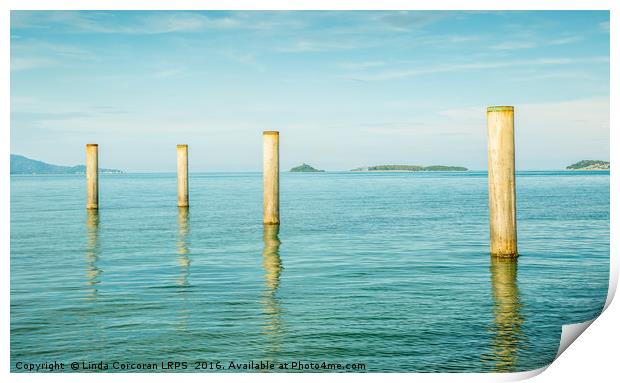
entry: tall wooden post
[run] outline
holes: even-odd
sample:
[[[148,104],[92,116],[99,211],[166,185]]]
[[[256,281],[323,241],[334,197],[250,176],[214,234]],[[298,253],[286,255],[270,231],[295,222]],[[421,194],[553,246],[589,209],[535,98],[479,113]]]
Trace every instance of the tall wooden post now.
[[[98,144],[86,144],[86,178],[87,200],[86,209],[98,209]]]
[[[514,108],[510,106],[492,106],[487,108],[488,158],[489,215],[490,223],[490,247],[492,256],[514,257],[518,255],[517,246],[516,199],[515,174],[514,118]]]
[[[263,193],[264,197],[263,206],[264,210],[263,221],[264,224],[280,224],[279,211],[279,131],[265,131],[263,134]]]
[[[178,144],[177,147],[177,175],[178,197],[178,207],[189,207],[188,188],[188,145],[184,144]]]

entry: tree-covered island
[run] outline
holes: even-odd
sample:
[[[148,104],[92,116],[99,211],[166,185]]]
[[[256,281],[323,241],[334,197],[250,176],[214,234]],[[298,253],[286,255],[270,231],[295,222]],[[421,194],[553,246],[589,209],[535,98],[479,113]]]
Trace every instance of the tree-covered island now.
[[[610,170],[610,163],[605,161],[597,160],[583,160],[568,166],[567,165],[566,170]]]
[[[303,163],[302,165],[290,169],[290,172],[324,172],[324,170],[320,170],[313,167],[307,164]]]
[[[380,165],[376,166],[372,166],[356,168],[349,171],[363,172],[384,171],[407,172],[430,171],[468,171],[468,169],[464,167],[456,166],[432,165],[433,166],[407,165]]]

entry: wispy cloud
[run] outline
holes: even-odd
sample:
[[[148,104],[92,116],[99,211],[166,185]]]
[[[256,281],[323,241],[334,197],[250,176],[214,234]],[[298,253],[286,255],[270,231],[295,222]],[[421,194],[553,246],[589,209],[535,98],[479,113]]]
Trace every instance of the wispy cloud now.
[[[393,29],[403,31],[407,31],[421,28],[438,21],[454,15],[454,13],[448,12],[432,12],[428,11],[424,12],[416,11],[396,11],[394,12],[381,13],[377,18],[377,20],[381,21]]]
[[[493,49],[500,50],[513,50],[528,49],[547,46],[550,45],[563,45],[576,43],[584,40],[584,37],[579,35],[573,35],[569,36],[564,36],[548,40],[542,39],[538,39],[532,36],[528,37],[527,41],[513,41],[503,42],[492,46]]]
[[[411,68],[378,72],[373,74],[349,75],[343,76],[347,78],[354,78],[363,81],[378,81],[399,79],[424,75],[440,73],[481,70],[515,67],[549,66],[558,65],[566,65],[575,63],[592,62],[609,62],[609,57],[593,57],[584,59],[562,58],[540,58],[536,59],[488,62],[461,63],[447,64],[418,68]]]
[[[289,53],[306,52],[315,52],[339,50],[349,50],[359,48],[359,43],[352,41],[330,41],[324,39],[320,40],[299,40],[289,45],[278,48],[277,51]]]
[[[585,37],[578,35],[574,35],[572,36],[568,36],[555,39],[549,41],[548,44],[553,45],[561,45],[570,44],[583,41]]]
[[[172,68],[164,69],[157,71],[153,74],[153,77],[158,78],[166,78],[175,77],[185,72],[184,68],[177,67],[176,68]]]
[[[81,33],[153,34],[157,34],[177,32],[195,32],[213,29],[219,30],[226,29],[268,30],[280,27],[296,28],[302,25],[300,21],[275,18],[253,18],[250,13],[237,13],[230,15],[220,12],[167,12],[162,11],[140,12],[127,11],[123,12],[90,12],[68,11],[56,11],[52,12],[13,12],[11,27],[15,30],[25,28],[61,28],[64,32]]]
[[[436,122],[424,121],[412,121],[408,122],[387,122],[365,123],[357,125],[355,126],[369,134],[377,135],[404,136],[432,136],[461,135],[465,133],[461,130],[452,128],[444,129],[447,127]]]
[[[361,62],[356,62],[340,63],[339,65],[341,68],[353,70],[366,69],[370,68],[379,67],[386,65],[387,64],[383,61],[365,61]]]
[[[32,57],[11,57],[10,68],[11,71],[19,71],[52,66],[57,62],[48,58]]]
[[[18,71],[59,65],[62,62],[81,60],[92,60],[96,57],[84,49],[79,47],[65,44],[53,43],[31,39],[18,39],[12,43],[11,50],[11,71]]]
[[[532,48],[536,46],[536,44],[532,42],[523,42],[514,41],[510,42],[505,42],[494,45],[492,48],[498,50],[508,50],[525,49]]]
[[[257,54],[252,52],[235,50],[233,49],[225,49],[222,53],[223,56],[235,63],[245,66],[253,68],[259,71],[263,71],[266,69],[257,61]]]

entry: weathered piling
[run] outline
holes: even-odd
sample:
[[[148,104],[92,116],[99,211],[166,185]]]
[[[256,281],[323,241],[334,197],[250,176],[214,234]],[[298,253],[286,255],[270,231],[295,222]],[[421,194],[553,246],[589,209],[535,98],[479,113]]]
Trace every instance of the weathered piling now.
[[[516,202],[515,171],[514,124],[514,108],[510,106],[492,106],[487,108],[488,158],[489,215],[490,231],[490,243],[491,255],[503,257],[514,257],[518,256],[517,247]]]
[[[280,224],[279,211],[279,131],[263,131],[263,195],[264,199],[263,204],[263,224]]]
[[[189,207],[188,186],[188,144],[178,144],[177,147],[177,175],[178,197],[178,207]]]
[[[86,144],[86,176],[87,200],[86,209],[98,209],[98,144]]]

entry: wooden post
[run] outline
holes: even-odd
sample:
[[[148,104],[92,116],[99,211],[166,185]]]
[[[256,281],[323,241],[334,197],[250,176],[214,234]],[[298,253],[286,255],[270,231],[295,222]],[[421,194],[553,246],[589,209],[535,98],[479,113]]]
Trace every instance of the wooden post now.
[[[86,209],[98,209],[98,144],[86,144],[86,171],[87,193],[87,200]]]
[[[514,257],[518,256],[517,247],[516,202],[515,171],[514,124],[514,108],[510,106],[492,106],[487,108],[488,158],[489,213],[490,225],[490,243],[491,255],[503,257]]]
[[[188,188],[188,145],[184,144],[178,144],[177,147],[177,175],[178,197],[178,207],[189,207]]]
[[[263,171],[264,201],[263,205],[264,211],[263,224],[280,224],[279,211],[279,131],[265,131],[263,134]]]

